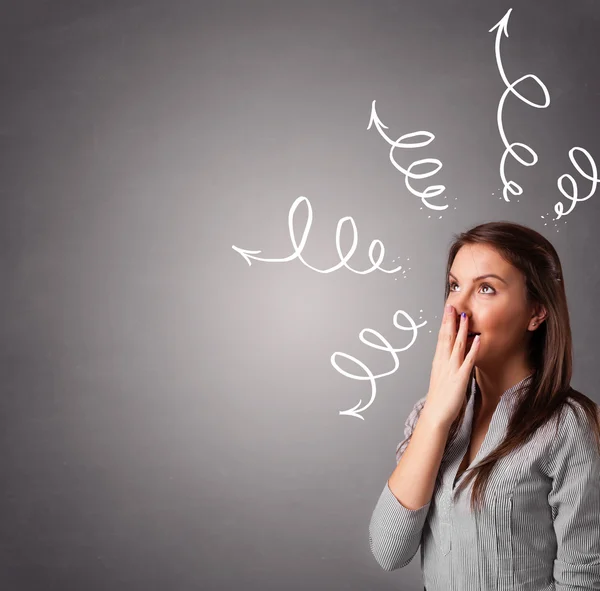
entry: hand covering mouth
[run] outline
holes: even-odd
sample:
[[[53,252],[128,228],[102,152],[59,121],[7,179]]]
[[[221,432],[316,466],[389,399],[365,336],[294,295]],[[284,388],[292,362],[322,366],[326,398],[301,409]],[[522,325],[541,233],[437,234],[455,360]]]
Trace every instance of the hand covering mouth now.
[[[469,337],[471,336],[480,335],[481,333],[473,331],[469,331],[467,336]],[[458,329],[456,332],[458,333]]]

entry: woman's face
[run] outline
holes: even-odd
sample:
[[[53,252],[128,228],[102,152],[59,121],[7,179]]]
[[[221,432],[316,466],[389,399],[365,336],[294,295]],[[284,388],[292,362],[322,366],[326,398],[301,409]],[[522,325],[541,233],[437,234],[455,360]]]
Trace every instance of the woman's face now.
[[[456,311],[458,328],[461,313],[466,312],[468,319],[468,332],[480,332],[480,345],[476,358],[476,364],[481,367],[490,364],[505,364],[507,360],[520,356],[525,356],[529,334],[528,327],[531,321],[533,310],[526,300],[526,290],[524,278],[520,271],[502,258],[495,249],[487,245],[475,244],[461,247],[453,262],[448,279],[449,289],[446,303],[452,304]],[[499,277],[478,278],[492,273]],[[473,339],[469,338],[467,342],[467,351],[469,350]]]

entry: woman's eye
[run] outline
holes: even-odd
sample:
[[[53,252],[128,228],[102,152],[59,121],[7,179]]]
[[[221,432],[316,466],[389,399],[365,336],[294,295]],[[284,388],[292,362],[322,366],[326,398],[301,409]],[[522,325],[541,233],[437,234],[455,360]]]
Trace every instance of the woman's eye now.
[[[485,295],[491,293],[495,293],[495,292],[494,288],[487,284],[482,284],[483,289],[484,288],[488,288],[492,290],[492,292],[485,292],[484,296]],[[456,282],[451,282],[450,281],[449,286],[450,291],[452,291],[452,287],[458,284],[454,283]]]

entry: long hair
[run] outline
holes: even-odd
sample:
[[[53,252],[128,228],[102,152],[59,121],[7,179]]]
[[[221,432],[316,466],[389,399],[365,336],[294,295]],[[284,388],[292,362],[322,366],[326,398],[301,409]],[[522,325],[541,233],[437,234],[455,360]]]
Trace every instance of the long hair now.
[[[538,303],[546,307],[547,316],[538,329],[532,332],[528,353],[528,361],[534,369],[533,377],[520,392],[503,441],[482,460],[472,467],[457,489],[462,490],[475,478],[470,504],[471,510],[481,508],[487,483],[495,463],[527,442],[539,428],[554,419],[558,428],[562,409],[567,405],[576,410],[572,403],[577,403],[584,411],[589,426],[593,431],[600,454],[600,422],[597,403],[570,386],[572,371],[572,339],[564,280],[560,261],[555,249],[547,239],[533,229],[514,223],[500,221],[481,224],[455,236],[449,252],[445,279],[445,301],[449,292],[448,275],[455,257],[461,247],[468,244],[484,244],[493,248],[508,262],[522,273],[525,280],[528,303]],[[471,385],[470,379],[461,411],[451,425],[447,441],[451,441],[457,434],[464,417]]]

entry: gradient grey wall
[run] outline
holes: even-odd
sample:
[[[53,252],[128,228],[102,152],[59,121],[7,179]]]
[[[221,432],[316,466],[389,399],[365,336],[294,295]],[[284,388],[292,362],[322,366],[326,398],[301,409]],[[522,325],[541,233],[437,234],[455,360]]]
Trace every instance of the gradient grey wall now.
[[[304,2],[153,0],[12,0],[0,20],[1,328],[1,403],[0,588],[10,590],[338,590],[421,590],[419,557],[401,571],[383,572],[369,552],[367,523],[391,470],[407,413],[427,389],[442,308],[446,251],[454,234],[479,222],[504,219],[527,224],[550,238],[562,258],[571,313],[575,368],[573,386],[598,401],[599,195],[595,194],[555,222],[554,204],[564,202],[555,182],[562,173],[574,174],[582,198],[592,187],[569,163],[568,150],[579,145],[600,161],[599,105],[600,3],[593,0],[505,2],[431,0]],[[523,186],[523,195],[504,201],[499,169],[503,148],[495,115],[504,87],[496,66],[492,28],[511,7],[509,37],[502,37],[502,58],[509,80],[535,73],[548,88],[552,104],[538,110],[510,95],[503,110],[506,136],[534,148],[540,161],[530,168],[508,158],[507,176]],[[420,158],[438,158],[444,165],[435,176],[412,183],[419,189],[442,183],[447,191],[429,202],[449,207],[432,211],[405,187],[405,178],[389,161],[389,146],[369,123],[373,100],[391,138],[426,129],[436,137],[427,147],[394,152],[403,167]],[[404,266],[399,273],[316,272],[339,264],[335,241],[337,221],[349,215],[356,224],[359,245],[348,265],[359,271],[369,268],[368,247],[377,238],[385,245],[384,269]],[[287,215],[299,195],[309,199],[314,219],[300,261],[247,263],[232,245],[278,259],[293,254]],[[370,383],[345,377],[330,362],[335,351],[354,356],[376,375],[376,397],[360,418],[339,413],[371,399]],[[357,335],[365,327],[381,333],[400,352],[395,372],[392,356],[362,343]],[[395,328],[391,319],[399,309],[423,325],[410,348],[411,334]],[[519,90],[533,101],[544,100],[540,88],[529,79]],[[299,241],[308,213],[300,207],[293,223]],[[351,247],[352,228],[346,221],[340,240],[344,251]],[[339,359],[346,372],[361,373],[357,364]]]

